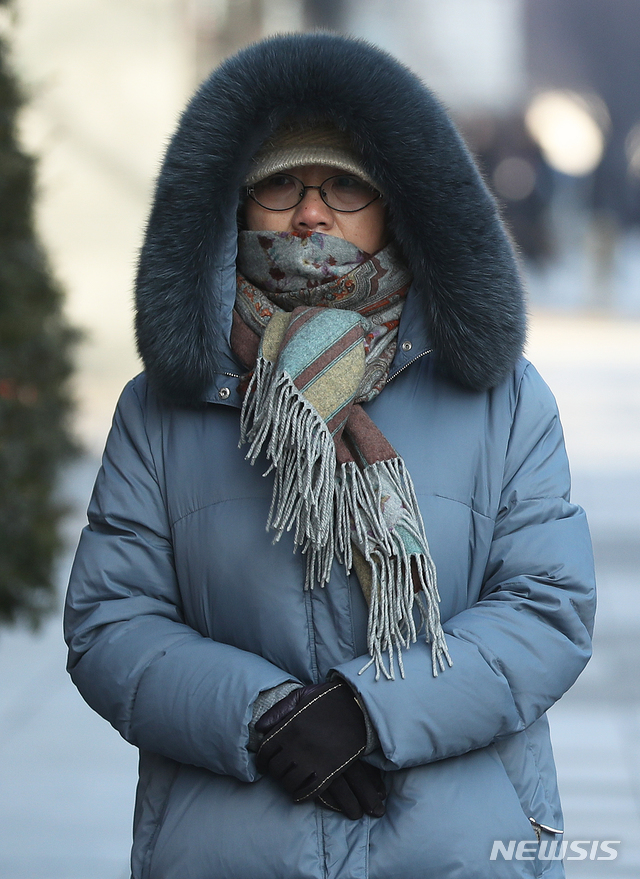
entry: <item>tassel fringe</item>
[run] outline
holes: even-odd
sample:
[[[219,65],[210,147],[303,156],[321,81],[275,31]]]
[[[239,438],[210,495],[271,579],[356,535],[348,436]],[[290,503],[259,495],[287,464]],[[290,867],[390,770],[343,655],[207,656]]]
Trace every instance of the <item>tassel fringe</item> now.
[[[405,677],[401,650],[416,642],[419,631],[424,627],[426,640],[431,646],[433,676],[451,663],[440,621],[437,579],[410,475],[400,458],[377,462],[362,469],[352,462],[337,467],[334,440],[321,416],[296,388],[288,373],[276,374],[273,363],[259,356],[244,401],[241,416],[240,444],[251,443],[246,457],[253,465],[263,450],[270,464],[264,476],[275,470],[273,493],[266,528],[275,532],[274,542],[293,529],[294,549],[300,546],[307,559],[305,588],[327,584],[335,555],[351,572],[354,543],[370,566],[372,576],[367,639],[370,659],[359,674],[375,663],[376,676],[394,680],[396,656],[401,676]],[[389,496],[399,499],[390,515],[384,508]],[[421,620],[416,628],[414,606]]]
[[[323,585],[328,581],[333,560],[333,538],[334,488],[336,461],[334,440],[324,421],[298,390],[286,372],[276,377],[271,362],[259,357],[246,394],[241,416],[240,445],[251,442],[246,458],[253,465],[262,450],[271,463],[264,476],[275,470],[274,488],[266,528],[275,532],[274,542],[278,542],[284,533],[295,528],[294,544],[308,554],[307,589],[317,582]]]
[[[370,660],[359,673],[363,673],[371,664],[375,664],[377,681],[383,674],[389,680],[395,679],[395,662],[396,656],[401,677],[405,677],[401,648],[407,649],[416,641],[419,631],[424,627],[426,641],[431,644],[433,676],[451,663],[440,620],[436,570],[430,552],[411,477],[401,459],[396,458],[375,463],[362,470],[352,463],[341,465],[339,477],[341,500],[339,507],[338,548],[349,570],[352,564],[351,540],[345,540],[344,523],[349,521],[352,531],[351,538],[371,567],[372,577],[367,638]],[[400,508],[390,522],[385,515],[385,499],[391,490],[400,501]],[[416,628],[413,611],[416,606],[421,620]]]

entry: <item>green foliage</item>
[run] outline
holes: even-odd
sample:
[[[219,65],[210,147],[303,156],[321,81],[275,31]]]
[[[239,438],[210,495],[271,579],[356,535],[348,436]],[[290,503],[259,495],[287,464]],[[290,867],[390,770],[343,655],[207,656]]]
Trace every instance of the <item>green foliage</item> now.
[[[7,45],[0,40],[0,624],[24,618],[35,624],[53,604],[54,592],[53,573],[60,542],[59,529],[63,511],[54,499],[60,465],[75,452],[69,428],[71,402],[68,385],[75,334],[62,316],[62,295],[51,277],[33,227],[34,161],[23,153],[16,140],[16,116],[21,104],[20,93],[7,62]]]

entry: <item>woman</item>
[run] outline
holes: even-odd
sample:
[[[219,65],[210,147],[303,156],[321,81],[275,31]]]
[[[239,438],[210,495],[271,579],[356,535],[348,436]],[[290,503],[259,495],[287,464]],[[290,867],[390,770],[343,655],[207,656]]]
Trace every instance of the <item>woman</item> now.
[[[555,403],[533,367],[521,357],[525,319],[516,261],[496,209],[452,124],[431,94],[400,64],[364,42],[321,34],[276,37],[230,58],[202,87],[186,110],[164,160],[140,260],[137,284],[137,334],[146,371],[128,386],[120,400],[73,570],[66,613],[70,673],[86,700],[141,751],[131,871],[136,878],[446,877],[563,876],[562,864],[536,856],[536,843],[560,837],[562,821],[545,712],[572,684],[589,658],[594,595],[590,542],[583,512],[569,501],[569,475]],[[490,859],[495,840],[527,842],[525,860]]]

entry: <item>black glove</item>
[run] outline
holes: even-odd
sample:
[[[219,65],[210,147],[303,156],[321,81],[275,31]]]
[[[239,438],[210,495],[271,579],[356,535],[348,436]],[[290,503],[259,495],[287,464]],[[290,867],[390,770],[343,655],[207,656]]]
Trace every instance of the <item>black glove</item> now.
[[[308,695],[314,695],[322,692],[327,685],[323,684],[302,685],[291,691],[283,698],[262,714],[255,724],[255,730],[264,736],[269,732],[297,707],[301,699]]]
[[[257,768],[260,772],[269,774],[280,783],[296,803],[315,797],[327,788],[354,763],[365,750],[367,738],[364,716],[349,685],[337,682],[306,686],[292,692],[266,712],[256,723],[256,730],[265,735],[256,755]],[[350,811],[353,811],[351,800],[347,795]]]
[[[384,798],[386,797],[386,791],[380,770],[369,764],[358,759],[340,775],[334,779],[331,783],[317,798],[323,805],[336,811],[343,812],[348,819],[355,820],[361,819],[364,813],[376,817],[382,817],[385,812]]]

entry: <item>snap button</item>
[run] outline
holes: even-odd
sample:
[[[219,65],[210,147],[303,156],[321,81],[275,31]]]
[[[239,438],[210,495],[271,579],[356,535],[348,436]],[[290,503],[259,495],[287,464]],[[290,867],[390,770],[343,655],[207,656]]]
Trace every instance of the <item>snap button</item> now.
[[[412,342],[408,340],[407,340],[402,343],[401,347],[404,352],[408,352],[411,351],[412,347]]]
[[[231,391],[228,387],[223,387],[219,389],[218,394],[219,399],[224,400],[228,399],[230,395]]]

